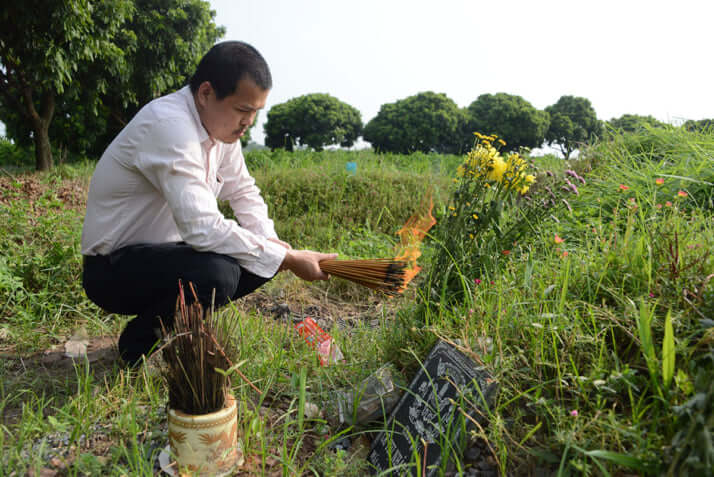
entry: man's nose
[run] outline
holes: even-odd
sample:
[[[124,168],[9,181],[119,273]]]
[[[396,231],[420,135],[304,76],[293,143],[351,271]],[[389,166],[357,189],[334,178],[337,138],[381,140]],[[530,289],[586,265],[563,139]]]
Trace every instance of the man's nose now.
[[[241,124],[244,125],[248,125],[252,124],[254,120],[257,113],[256,112],[252,112],[252,113],[245,115],[241,120]]]

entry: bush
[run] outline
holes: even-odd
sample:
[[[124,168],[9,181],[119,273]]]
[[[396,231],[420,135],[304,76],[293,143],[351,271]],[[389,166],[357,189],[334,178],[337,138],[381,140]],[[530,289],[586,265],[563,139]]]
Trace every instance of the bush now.
[[[25,148],[21,147],[4,137],[0,137],[0,166],[21,167],[30,164],[34,161],[34,154]]]
[[[327,94],[314,93],[298,97],[272,107],[267,116],[267,121],[264,127],[266,132],[265,145],[273,149],[280,148],[291,150],[298,145],[310,147],[320,152],[325,146],[337,144],[343,147],[351,147],[362,133],[362,124],[360,112],[353,107]]]
[[[446,153],[461,153],[463,149],[463,132],[466,120],[466,113],[457,107],[455,102],[442,93],[424,92],[395,102],[382,105],[378,114],[364,128],[364,139],[370,142],[376,151],[406,154],[416,151]]]

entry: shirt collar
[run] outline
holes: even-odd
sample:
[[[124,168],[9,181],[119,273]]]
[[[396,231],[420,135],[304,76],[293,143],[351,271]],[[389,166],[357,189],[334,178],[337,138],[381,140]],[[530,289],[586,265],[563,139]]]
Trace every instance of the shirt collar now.
[[[204,145],[208,144],[212,145],[216,142],[211,139],[208,133],[202,123],[195,104],[194,96],[188,85],[182,88],[179,93],[183,95],[186,101],[190,113],[196,124],[200,143]]]

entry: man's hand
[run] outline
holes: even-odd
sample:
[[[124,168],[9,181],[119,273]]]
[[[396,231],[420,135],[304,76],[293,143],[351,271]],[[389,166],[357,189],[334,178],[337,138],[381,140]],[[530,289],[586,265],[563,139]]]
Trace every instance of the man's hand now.
[[[286,242],[283,241],[277,238],[268,238],[267,240],[277,244],[289,250],[293,249],[292,248],[292,246]]]
[[[288,249],[282,264],[281,263],[280,270],[291,270],[295,275],[304,280],[310,281],[319,280],[327,280],[330,276],[321,270],[319,266],[320,261],[337,258],[338,254],[328,254],[307,250],[296,250]]]

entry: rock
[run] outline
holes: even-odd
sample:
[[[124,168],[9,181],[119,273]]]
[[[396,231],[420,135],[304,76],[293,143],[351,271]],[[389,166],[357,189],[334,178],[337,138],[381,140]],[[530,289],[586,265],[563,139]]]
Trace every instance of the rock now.
[[[307,419],[315,419],[319,417],[321,413],[320,409],[316,404],[309,402],[305,402],[304,410],[304,414]]]
[[[87,347],[89,344],[89,338],[85,328],[81,327],[75,331],[70,339],[64,344],[65,356],[72,358],[79,358],[87,356]]]
[[[291,312],[289,305],[286,303],[281,303],[272,307],[270,311],[278,318],[283,318],[289,316]]]

